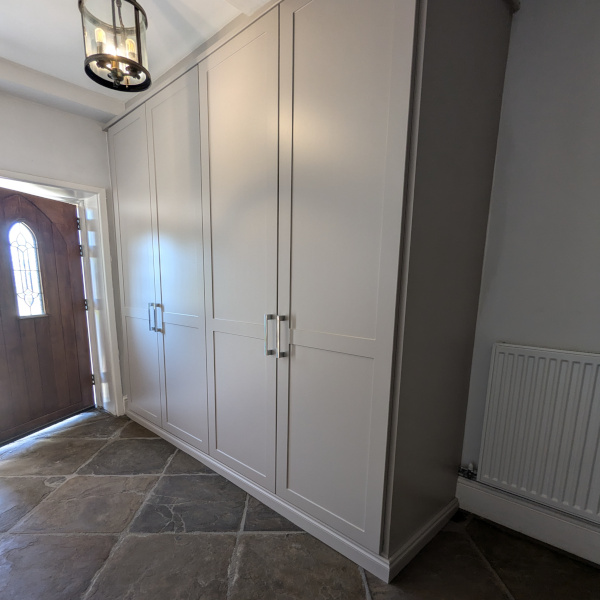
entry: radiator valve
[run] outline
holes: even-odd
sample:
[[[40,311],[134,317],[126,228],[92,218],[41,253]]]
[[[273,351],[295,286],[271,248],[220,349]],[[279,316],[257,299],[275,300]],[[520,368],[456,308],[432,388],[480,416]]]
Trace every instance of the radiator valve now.
[[[471,462],[467,467],[461,466],[459,469],[459,476],[466,478],[470,480],[475,480],[477,476],[477,472],[474,463]]]

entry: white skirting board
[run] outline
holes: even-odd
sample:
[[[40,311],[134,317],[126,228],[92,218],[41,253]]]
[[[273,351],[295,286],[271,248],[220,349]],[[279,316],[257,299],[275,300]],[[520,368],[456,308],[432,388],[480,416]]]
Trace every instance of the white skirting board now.
[[[127,411],[127,416],[174,445],[237,485],[242,489],[304,530],[382,580],[388,582],[400,572],[410,561],[435,535],[448,521],[458,508],[458,503],[455,499],[446,507],[431,519],[408,543],[395,553],[390,559],[374,554],[273,494],[269,492],[180,439],[136,414]]]
[[[389,562],[389,577],[388,582],[392,580],[420,551],[446,524],[458,509],[459,505],[458,500],[455,498],[420,530],[403,546],[390,557]]]
[[[600,565],[600,527],[560,513],[555,510],[539,505],[474,481],[459,477],[456,492],[460,508],[538,540]]]

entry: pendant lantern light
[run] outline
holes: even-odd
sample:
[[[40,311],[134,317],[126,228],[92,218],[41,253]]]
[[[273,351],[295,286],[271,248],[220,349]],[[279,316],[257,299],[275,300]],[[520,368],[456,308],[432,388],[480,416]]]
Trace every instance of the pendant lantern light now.
[[[101,85],[115,90],[133,92],[145,90],[151,85],[151,77],[147,68],[146,33],[148,23],[146,13],[136,0],[79,0],[79,9],[81,13],[86,57],[85,62],[85,72],[92,80]]]

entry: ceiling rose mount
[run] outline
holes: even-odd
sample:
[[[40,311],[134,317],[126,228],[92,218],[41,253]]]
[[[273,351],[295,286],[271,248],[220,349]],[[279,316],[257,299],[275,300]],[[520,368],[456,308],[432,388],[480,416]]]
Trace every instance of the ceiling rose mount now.
[[[85,63],[85,72],[95,82],[105,87],[120,91],[135,92],[147,89],[151,84],[151,77],[147,68],[146,35],[148,24],[146,13],[136,0],[79,0],[79,9],[81,13],[86,58]]]

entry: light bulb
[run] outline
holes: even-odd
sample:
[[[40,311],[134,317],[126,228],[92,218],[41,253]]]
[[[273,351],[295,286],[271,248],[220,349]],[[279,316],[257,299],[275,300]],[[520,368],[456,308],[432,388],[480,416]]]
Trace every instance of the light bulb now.
[[[99,28],[95,28],[95,37],[97,49],[97,54],[104,54],[104,45],[106,41],[106,35],[103,29]]]
[[[131,59],[132,60],[137,61],[137,51],[136,44],[134,40],[130,38],[129,37],[126,41],[126,45],[127,57]]]

